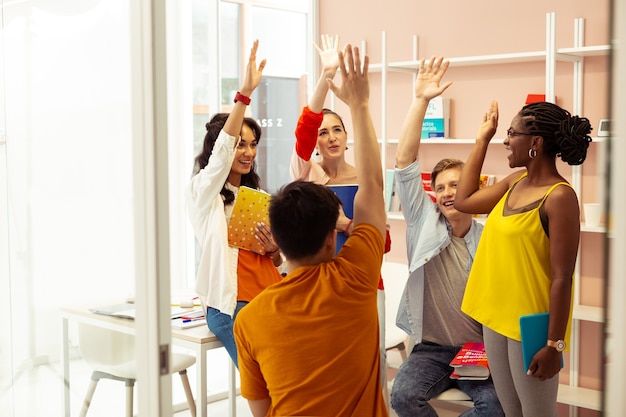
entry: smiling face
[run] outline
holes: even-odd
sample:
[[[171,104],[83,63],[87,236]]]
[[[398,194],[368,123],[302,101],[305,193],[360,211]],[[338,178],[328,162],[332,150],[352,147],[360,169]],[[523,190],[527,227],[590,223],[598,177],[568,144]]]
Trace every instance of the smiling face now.
[[[241,181],[241,176],[247,174],[251,171],[257,152],[257,146],[258,142],[249,126],[244,123],[241,132],[241,138],[236,148],[235,156],[231,168],[228,181],[235,186],[239,186]]]
[[[444,216],[449,220],[453,219],[458,216],[466,215],[458,211],[454,208],[454,201],[456,194],[457,186],[461,175],[462,167],[453,167],[442,171],[437,175],[434,187],[437,205]]]
[[[528,127],[524,126],[522,118],[518,115],[513,118],[510,128],[507,131],[507,135],[503,142],[506,148],[510,153],[507,157],[509,161],[509,168],[526,167],[530,159],[529,152],[531,148],[533,135],[528,134]]]
[[[347,134],[340,119],[336,116],[332,114],[325,114],[321,125],[318,130],[317,147],[319,152],[323,159],[343,158],[345,152],[347,141]]]

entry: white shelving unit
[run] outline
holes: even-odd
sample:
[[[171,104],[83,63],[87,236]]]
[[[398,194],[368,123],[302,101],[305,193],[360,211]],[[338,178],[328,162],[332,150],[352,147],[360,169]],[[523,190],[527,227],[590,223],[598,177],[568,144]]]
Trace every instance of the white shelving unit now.
[[[546,14],[546,50],[513,53],[446,58],[452,66],[477,66],[533,62],[545,62],[546,85],[545,92],[547,101],[555,102],[555,74],[557,62],[571,62],[574,66],[574,76],[573,95],[574,99],[573,114],[582,114],[583,66],[585,57],[606,56],[610,53],[610,45],[584,46],[584,18],[574,19],[574,46],[567,48],[556,48],[556,15],[552,12]],[[604,322],[604,307],[585,306],[580,303],[580,257],[579,255],[574,280],[575,290],[574,297],[572,330],[570,342],[570,383],[559,385],[558,402],[570,405],[570,417],[576,417],[578,407],[601,411],[601,391],[579,387],[579,369],[580,321],[587,321],[599,323]],[[391,71],[415,74],[419,64],[418,56],[417,35],[413,39],[413,59],[408,61],[387,62],[387,44],[386,33],[382,32],[382,63],[370,64],[370,72],[381,72],[382,120],[381,128],[382,158],[386,161],[387,145],[397,143],[398,139],[388,139],[386,123],[387,115],[387,73]],[[445,139],[424,139],[421,146],[452,146],[462,144],[473,144],[475,139]],[[580,198],[582,191],[582,172],[578,165],[572,168],[572,185]],[[588,227],[581,223],[581,240],[587,233],[606,233],[605,227]],[[388,212],[388,218],[394,220],[404,220],[402,212]],[[494,139],[491,143],[502,144],[503,140]],[[603,142],[602,138],[594,138],[594,142]]]

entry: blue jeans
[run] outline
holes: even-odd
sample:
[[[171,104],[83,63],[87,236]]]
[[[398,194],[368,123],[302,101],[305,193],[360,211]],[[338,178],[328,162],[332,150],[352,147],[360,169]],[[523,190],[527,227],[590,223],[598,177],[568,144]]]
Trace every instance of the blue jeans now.
[[[407,360],[402,363],[395,378],[391,394],[391,405],[399,417],[436,417],[437,413],[428,401],[449,388],[457,388],[469,395],[474,403],[474,407],[464,412],[459,416],[466,417],[504,417],[504,413],[496,394],[492,379],[482,380],[454,380],[449,377],[452,371],[449,363],[459,350],[461,346],[443,346],[427,343],[419,343],[414,348]]]
[[[222,313],[218,310],[211,307],[207,307],[206,319],[209,329],[215,336],[219,338],[237,368],[238,368],[238,363],[237,350],[234,337],[234,321],[238,313],[249,302],[243,301],[238,301],[232,319],[229,315]]]

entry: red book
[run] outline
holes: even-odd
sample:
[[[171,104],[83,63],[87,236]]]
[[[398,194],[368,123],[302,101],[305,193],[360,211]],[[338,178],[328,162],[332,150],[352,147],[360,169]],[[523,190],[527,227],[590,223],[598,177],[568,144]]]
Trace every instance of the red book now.
[[[529,104],[537,102],[544,102],[545,100],[545,94],[528,94],[526,100],[525,104]]]
[[[454,368],[454,370],[450,377],[454,379],[487,379],[490,374],[487,358],[484,348],[484,344],[481,342],[466,342],[461,348],[455,357],[450,363],[450,366]]]
[[[431,173],[429,172],[422,172],[421,174],[423,187],[426,192],[430,197],[433,202],[436,202],[436,196],[434,190],[432,189],[431,182]]]

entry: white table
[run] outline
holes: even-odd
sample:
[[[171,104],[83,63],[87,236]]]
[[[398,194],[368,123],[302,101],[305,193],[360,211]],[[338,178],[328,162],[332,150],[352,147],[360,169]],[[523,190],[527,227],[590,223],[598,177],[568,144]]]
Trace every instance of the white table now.
[[[198,416],[207,417],[207,375],[206,352],[211,349],[222,347],[221,343],[217,337],[210,332],[206,325],[185,329],[172,329],[172,343],[177,346],[193,350],[196,356],[196,390],[195,394]],[[62,318],[62,353],[61,357],[64,381],[64,416],[70,417],[70,378],[69,355],[69,321],[81,322],[129,334],[135,334],[134,321],[126,319],[92,313],[86,308],[63,307],[59,310]],[[234,363],[230,360],[228,389],[229,405],[229,417],[236,417],[236,383]]]

